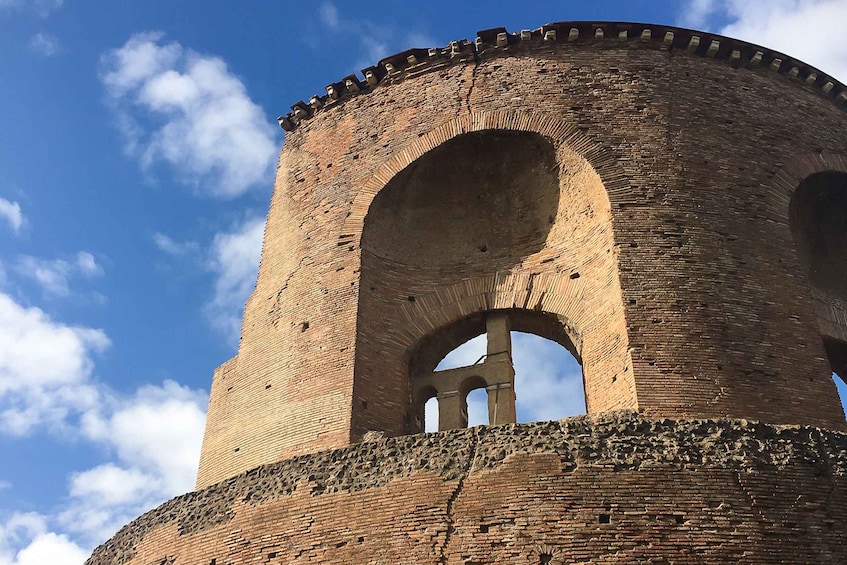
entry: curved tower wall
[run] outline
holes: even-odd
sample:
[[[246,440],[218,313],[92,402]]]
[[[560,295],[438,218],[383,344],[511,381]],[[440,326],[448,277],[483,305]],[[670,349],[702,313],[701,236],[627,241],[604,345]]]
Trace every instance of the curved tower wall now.
[[[476,44],[457,42],[444,49],[406,51],[329,87],[327,95],[298,105],[280,123],[288,131],[270,209],[257,288],[247,304],[239,353],[215,372],[196,492],[177,497],[131,522],[94,551],[87,565],[298,563],[617,563],[847,563],[847,427],[830,373],[847,374],[847,88],[814,68],[763,48],[698,32],[639,24],[567,22],[513,35],[501,29],[480,32]],[[451,347],[488,329],[488,358],[466,374],[478,385],[498,369],[497,391],[512,385],[508,328],[540,334],[567,347],[582,364],[588,415],[559,421],[486,426],[419,435],[420,400],[455,377],[430,372]],[[514,395],[488,404],[512,415]]]
[[[257,287],[247,304],[239,354],[215,372],[198,486],[204,486],[247,469],[293,455],[346,445],[372,430],[396,435],[410,432],[409,359],[418,341],[465,316],[500,308],[526,308],[554,314],[579,341],[589,412],[627,408],[652,416],[749,418],[776,423],[804,423],[842,430],[845,426],[806,273],[791,233],[788,203],[804,177],[822,171],[846,171],[843,156],[847,114],[814,83],[772,70],[774,54],[755,64],[750,47],[727,40],[689,50],[690,34],[677,29],[674,40],[561,39],[519,41],[503,47],[458,45],[454,56],[428,59],[386,76],[378,86],[322,108],[286,135],[269,214]],[[493,139],[482,151],[503,151],[519,133],[541,137],[554,149],[559,192],[551,223],[529,248],[511,231],[463,261],[402,260],[402,233],[417,233],[450,249],[473,240],[473,226],[459,214],[442,226],[411,221],[361,247],[370,207],[383,189],[399,178],[422,206],[440,203],[439,188],[413,176],[416,167],[454,170],[464,162],[468,134]],[[519,154],[505,174],[526,175],[519,167],[531,156]],[[465,186],[475,170],[455,171],[454,180]],[[487,195],[480,213],[501,213]],[[503,224],[525,225],[521,210]],[[741,47],[745,58],[732,64]]]
[[[397,436],[415,431],[410,381],[415,351],[449,324],[493,310],[516,308],[542,312],[555,322],[542,330],[563,335],[582,362],[589,413],[632,408],[649,417],[747,418],[777,424],[810,424],[843,431],[846,424],[831,377],[833,363],[821,335],[839,344],[847,335],[843,301],[809,289],[807,266],[792,235],[790,204],[795,189],[810,175],[825,171],[847,172],[847,119],[842,86],[817,71],[777,53],[732,40],[678,29],[617,24],[554,24],[526,37],[508,35],[504,46],[489,32],[477,46],[460,42],[431,56],[424,49],[408,52],[375,69],[377,85],[336,83],[317,111],[304,104],[283,122],[289,129],[279,163],[256,289],[247,304],[238,355],[217,369],[213,382],[198,488],[265,463],[350,444],[370,430]],[[459,169],[476,142],[481,156],[506,151],[513,140],[516,153],[502,173],[513,180],[513,196],[551,182],[560,192],[535,196],[550,199],[549,225],[532,227],[540,211],[493,201],[498,179],[482,180],[467,197],[482,195],[481,218],[511,210],[498,233],[480,232],[460,215],[443,218],[462,204],[464,196],[439,194],[451,181],[460,187],[481,170]],[[368,233],[368,216],[413,201],[420,211]],[[555,162],[551,171],[533,172],[533,154],[525,139],[545,141]],[[422,233],[446,246],[443,258],[422,251],[403,262]],[[440,166],[445,172],[439,183],[430,182]]]

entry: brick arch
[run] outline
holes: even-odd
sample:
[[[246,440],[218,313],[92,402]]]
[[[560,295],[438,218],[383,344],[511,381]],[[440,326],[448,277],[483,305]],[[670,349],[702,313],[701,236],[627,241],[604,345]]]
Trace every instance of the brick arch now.
[[[583,316],[572,318],[562,311],[565,303],[582,301],[585,288],[578,283],[568,288],[569,292],[556,291],[556,281],[549,276],[538,277],[531,291],[527,289],[528,277],[524,274],[504,273],[495,277],[481,277],[470,279],[459,284],[438,288],[406,305],[402,309],[407,324],[398,333],[409,342],[414,342],[406,351],[407,358],[413,357],[415,345],[419,340],[471,315],[497,310],[523,310],[556,316],[569,343],[559,343],[580,360],[582,349],[582,336],[590,321]],[[547,337],[558,342],[563,340]]]
[[[586,334],[590,337],[604,321],[600,316],[592,317],[590,311],[566,306],[580,303],[584,298],[584,288],[576,288],[571,292],[559,292],[555,291],[556,281],[548,277],[535,283],[531,292],[525,290],[526,277],[519,275],[506,275],[498,282],[489,277],[482,277],[466,281],[462,286],[471,293],[457,297],[456,288],[440,288],[417,299],[415,303],[404,308],[407,324],[398,334],[399,338],[410,344],[406,351],[407,361],[421,340],[468,316],[498,310],[528,309],[543,314],[554,316],[570,343],[543,335],[565,347],[582,365],[583,339]],[[603,386],[598,386],[597,377],[602,375],[592,374],[590,365],[584,382],[587,412],[592,413],[612,409],[637,408],[635,387],[631,377],[631,360],[626,358],[627,367],[620,367],[622,373],[603,375],[611,378],[618,377],[629,386],[617,393],[617,398],[602,398],[607,392]],[[624,331],[614,337],[622,342],[618,344],[625,351],[627,336]],[[531,331],[534,335],[542,335],[537,332]]]
[[[828,289],[819,288],[806,271],[811,267],[807,262],[816,263],[813,259],[805,256],[796,230],[805,231],[803,227],[795,226],[791,210],[799,187],[813,176],[824,173],[834,173],[847,176],[847,155],[839,153],[819,152],[800,156],[787,163],[777,176],[775,186],[778,195],[774,212],[790,229],[794,243],[794,248],[799,257],[814,309],[817,324],[832,371],[842,377],[847,374],[847,303],[844,299],[844,294],[835,290],[831,283]]]
[[[402,399],[410,397],[408,353],[424,337],[466,316],[499,309],[537,310],[555,315],[566,322],[582,363],[588,410],[594,412],[638,407],[614,235],[612,198],[629,191],[629,184],[614,155],[576,126],[537,112],[490,111],[473,113],[453,119],[425,134],[387,160],[355,194],[342,238],[358,245],[363,260],[366,255],[362,249],[365,220],[377,195],[411,164],[464,134],[502,131],[525,132],[541,136],[551,144],[558,169],[558,204],[550,211],[551,227],[541,248],[515,258],[515,262],[466,273],[452,279],[433,273],[431,282],[422,270],[415,271],[417,294],[400,291],[403,278],[394,272],[397,260],[366,254],[374,262],[366,269],[376,277],[365,284],[366,268],[362,260],[357,319],[358,334],[354,375],[354,394],[363,400],[390,392],[391,403],[353,411],[353,436],[377,428],[392,434],[402,433],[399,420],[409,412]]]
[[[449,121],[428,132],[398,151],[377,169],[367,182],[356,191],[341,233],[342,238],[360,242],[365,218],[373,200],[382,188],[386,186],[393,177],[426,153],[463,134],[488,130],[505,130],[536,133],[550,140],[558,152],[569,149],[586,160],[600,177],[611,200],[612,196],[628,189],[628,183],[614,155],[605,150],[601,144],[587,135],[577,126],[545,113],[533,111],[492,110],[488,111],[472,111]]]
[[[825,151],[804,154],[796,157],[785,163],[775,176],[772,184],[771,197],[768,201],[768,210],[775,219],[788,225],[790,203],[795,191],[804,180],[811,175],[827,171],[847,173],[847,154]]]

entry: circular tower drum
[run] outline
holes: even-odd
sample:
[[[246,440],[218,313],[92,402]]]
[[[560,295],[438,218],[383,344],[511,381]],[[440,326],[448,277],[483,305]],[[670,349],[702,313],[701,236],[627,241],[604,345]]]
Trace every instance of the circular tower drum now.
[[[496,28],[440,49],[411,49],[326,87],[327,93],[294,105],[280,123],[287,132],[267,222],[257,286],[246,306],[239,352],[215,372],[196,491],[138,518],[96,551],[88,563],[356,563],[791,562],[847,561],[844,539],[847,516],[847,425],[831,375],[847,374],[847,90],[837,80],[786,55],[728,38],[659,25],[567,22],[515,33]],[[564,345],[581,363],[588,416],[559,421],[516,425],[510,329],[535,333]],[[438,373],[434,367],[454,346],[487,332],[488,354],[479,365]],[[486,388],[491,426],[466,429],[465,398],[473,388]],[[438,398],[441,433],[423,434],[423,403]]]

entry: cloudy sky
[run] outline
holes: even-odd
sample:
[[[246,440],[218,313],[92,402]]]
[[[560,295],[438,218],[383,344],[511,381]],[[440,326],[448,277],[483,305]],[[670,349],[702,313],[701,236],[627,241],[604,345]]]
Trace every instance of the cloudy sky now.
[[[557,20],[628,20],[684,25],[727,34],[782,50],[847,81],[847,43],[841,38],[847,0],[772,0],[766,3],[719,0],[571,2],[555,1],[470,3],[457,0],[293,3],[274,0],[241,3],[210,0],[123,2],[63,0],[0,0],[0,451],[0,565],[80,565],[91,550],[132,517],[193,486],[212,370],[235,352],[242,306],[253,285],[276,156],[284,137],[274,118],[330,82],[407,47],[441,46],[489,27],[532,28]],[[582,409],[578,371],[559,346],[515,335],[521,420],[560,416]],[[455,363],[478,356],[485,343],[479,340],[450,359]],[[571,404],[552,403],[542,390],[555,390]]]

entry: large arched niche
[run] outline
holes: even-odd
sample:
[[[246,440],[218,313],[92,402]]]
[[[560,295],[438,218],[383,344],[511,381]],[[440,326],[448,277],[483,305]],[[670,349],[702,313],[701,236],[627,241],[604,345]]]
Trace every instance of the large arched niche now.
[[[409,162],[402,168],[389,161],[393,175],[377,174],[384,181],[381,189],[365,188],[354,203],[347,233],[355,233],[357,222],[361,221],[361,262],[354,375],[352,430],[353,439],[373,429],[396,435],[413,431],[410,374],[414,348],[428,336],[485,312],[506,309],[539,311],[568,320],[573,342],[578,339],[590,411],[637,407],[615,251],[610,201],[601,178],[586,158],[573,149],[574,133],[566,128],[551,132],[542,128],[520,129],[513,127],[487,129],[475,127],[446,136],[439,130],[440,142],[409,160],[414,151],[407,149],[397,153]],[[361,202],[367,202],[367,213],[361,214]]]
[[[847,172],[830,170],[810,174],[800,182],[793,194],[789,207],[789,216],[791,228],[797,250],[806,273],[827,355],[834,373],[838,373],[842,378],[847,378]]]

